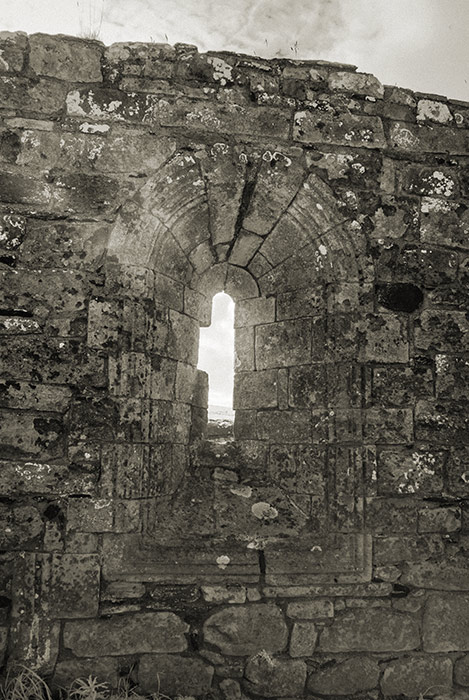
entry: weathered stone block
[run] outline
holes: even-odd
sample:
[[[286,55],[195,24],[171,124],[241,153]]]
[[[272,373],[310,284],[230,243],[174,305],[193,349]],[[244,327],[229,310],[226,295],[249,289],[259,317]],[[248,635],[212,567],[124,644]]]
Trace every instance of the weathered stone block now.
[[[237,303],[235,307],[235,328],[272,323],[275,321],[275,297],[261,297],[259,298],[242,300]]]
[[[278,404],[277,393],[278,375],[278,371],[274,369],[249,372],[237,372],[235,379],[233,401],[233,409],[239,409],[275,408]]]
[[[382,98],[384,94],[384,87],[373,75],[364,73],[357,73],[346,71],[337,71],[330,74],[328,79],[328,83],[331,90],[335,90],[353,93],[359,95],[366,95],[377,98]]]
[[[111,657],[107,658],[70,659],[59,661],[56,666],[51,683],[52,689],[67,688],[78,678],[87,678],[90,676],[96,677],[99,683],[108,683],[112,688],[116,688],[119,678],[119,667],[117,659]]]
[[[70,40],[63,37],[58,37],[42,34],[35,34],[30,37],[30,68],[39,75],[77,82],[102,82],[100,61],[102,50],[100,46],[93,42],[86,42],[82,40]]]
[[[323,143],[347,146],[360,146],[368,148],[377,148],[385,146],[385,138],[382,123],[378,117],[365,116],[358,116],[350,114],[341,114],[339,119],[334,115],[319,113],[315,113],[311,111],[300,111],[295,113],[293,135],[294,140],[304,143]]]
[[[444,551],[443,541],[441,537],[437,536],[423,536],[417,537],[413,535],[401,535],[397,536],[392,535],[386,536],[377,535],[374,539],[373,561],[378,566],[398,564],[405,562],[423,561],[435,557],[441,557]]]
[[[204,599],[208,602],[213,603],[232,603],[241,604],[245,602],[246,598],[246,587],[238,585],[226,586],[218,585],[220,586],[212,586],[206,585],[201,587]]]
[[[417,528],[417,504],[406,499],[374,498],[367,504],[366,519],[368,527],[377,534],[400,533],[415,533]]]
[[[314,286],[302,288],[297,290],[278,294],[277,299],[277,320],[284,320],[312,316],[324,309],[325,305],[325,290],[321,287]]]
[[[390,314],[367,314],[366,319],[365,344],[365,361],[402,363],[407,362],[409,354],[406,322],[402,319]]]
[[[324,652],[377,651],[403,651],[415,649],[420,645],[420,638],[418,622],[414,618],[385,609],[353,609],[335,618],[332,624],[324,629],[319,644],[319,650]]]
[[[435,358],[436,376],[436,394],[438,398],[446,398],[460,400],[469,400],[469,363],[462,355],[461,357],[445,354],[437,354]]]
[[[287,617],[306,619],[329,618],[334,617],[334,606],[332,600],[322,599],[306,601],[300,601],[289,603],[287,607]]]
[[[417,439],[428,441],[432,443],[447,445],[460,444],[464,445],[469,444],[469,419],[464,410],[462,402],[444,400],[422,401],[417,402],[415,410],[415,433]]]
[[[460,311],[436,310],[423,310],[420,316],[420,320],[416,322],[415,329],[415,339],[416,347],[423,350],[434,349],[440,352],[463,352],[468,350],[469,346],[469,323],[464,312]]]
[[[320,365],[292,367],[289,372],[289,405],[293,408],[304,408],[315,407],[324,405],[327,390],[325,368]]]
[[[382,405],[403,406],[410,404],[416,398],[430,398],[433,394],[433,363],[426,357],[417,357],[407,366],[386,366],[373,369],[372,396],[375,402]]]
[[[255,370],[255,336],[253,327],[235,328],[235,348],[234,365],[235,369],[244,371]]]
[[[437,245],[444,245],[458,248],[467,249],[468,245],[467,232],[469,213],[466,207],[461,207],[459,202],[450,201],[440,197],[423,196],[421,203],[421,218],[420,229],[422,242]]]
[[[63,110],[68,85],[47,78],[33,81],[27,78],[0,76],[0,99],[5,108],[15,110],[20,114],[27,113],[29,117],[31,112],[43,116],[53,117]]]
[[[306,410],[299,410],[277,411],[273,410],[267,411],[258,411],[257,422],[258,439],[281,443],[290,442],[306,443],[311,441],[311,414]]]
[[[224,655],[245,656],[264,650],[268,652],[282,651],[285,647],[287,640],[287,628],[280,610],[276,605],[254,604],[244,607],[233,607],[222,610],[209,617],[204,624],[204,640],[219,648]]]
[[[417,106],[417,122],[426,121],[428,120],[444,124],[451,122],[454,119],[446,103],[428,99],[419,99]]]
[[[256,346],[256,368],[261,369],[289,366],[308,363],[311,357],[311,321],[303,320],[286,321],[257,326],[255,330]]]
[[[419,562],[413,562],[411,561],[403,565],[403,573],[400,580],[403,584],[421,588],[451,591],[465,591],[469,590],[469,565],[465,552],[458,552],[456,555],[444,557],[441,555],[437,558]]]
[[[469,650],[469,593],[434,593],[429,596],[425,609],[423,621],[423,647],[425,652],[441,652]]]
[[[290,493],[307,493],[312,495],[314,499],[315,510],[319,515],[324,513],[323,507],[325,503],[326,484],[327,478],[326,455],[325,448],[308,445],[301,445],[289,444],[283,445],[275,444],[270,451],[268,472],[272,480]]]
[[[294,658],[301,657],[310,657],[314,652],[317,642],[318,636],[318,632],[315,624],[310,622],[296,622],[293,624],[289,647],[289,655]]]
[[[386,665],[381,682],[381,688],[383,695],[415,697],[421,694],[428,694],[433,695],[441,693],[441,689],[452,687],[452,660],[448,658],[417,655],[403,657],[395,660]]]
[[[309,692],[325,695],[350,695],[359,692],[371,690],[377,686],[380,672],[378,664],[376,660],[362,656],[354,656],[353,658],[337,662],[320,669],[309,676],[307,688]]]
[[[377,408],[371,408],[366,410],[365,415],[365,435],[369,442],[389,444],[398,444],[400,443],[409,444],[413,442],[413,419],[411,409]]]
[[[469,449],[464,447],[451,450],[448,458],[447,467],[448,489],[451,494],[458,497],[467,497],[469,494],[469,470],[467,466],[469,462]]]
[[[64,628],[64,646],[80,657],[87,657],[116,656],[130,654],[172,653],[183,651],[188,647],[184,634],[189,630],[188,625],[173,613],[163,612],[153,613],[136,613],[132,615],[113,617],[109,619],[96,619],[67,622]]]
[[[454,506],[450,507],[432,508],[425,508],[419,511],[418,519],[418,528],[419,532],[440,532],[445,533],[457,531],[461,528],[461,511],[459,507]]]
[[[378,493],[385,495],[412,494],[440,494],[443,488],[443,468],[447,457],[446,452],[417,450],[412,451],[382,450],[378,456]]]
[[[197,696],[206,694],[210,691],[214,671],[213,667],[205,663],[200,658],[186,657],[176,655],[172,656],[162,654],[160,655],[145,655],[140,659],[138,676],[139,686],[142,692],[147,693],[165,694],[171,697],[180,696]]]
[[[459,685],[465,686],[469,686],[469,655],[464,655],[456,660],[454,664],[454,676],[455,682]]]
[[[306,665],[303,661],[295,660],[285,660],[272,658],[267,654],[259,654],[249,660],[245,669],[245,686],[248,691],[256,695],[261,695],[265,697],[282,697],[303,694],[306,677]]]
[[[0,47],[2,60],[1,67],[2,72],[12,73],[21,72],[24,64],[24,59],[28,44],[28,38],[26,34],[22,32],[12,32],[2,31],[0,34]]]

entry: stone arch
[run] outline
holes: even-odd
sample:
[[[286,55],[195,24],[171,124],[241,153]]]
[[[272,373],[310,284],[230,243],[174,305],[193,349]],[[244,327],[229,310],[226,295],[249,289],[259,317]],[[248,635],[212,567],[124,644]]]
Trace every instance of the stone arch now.
[[[373,273],[361,224],[347,215],[347,209],[316,170],[309,168],[295,149],[290,152],[246,150],[221,143],[208,147],[175,153],[123,206],[110,236],[106,264],[114,295],[120,284],[148,300],[146,314],[160,313],[156,329],[147,317],[148,333],[141,347],[142,361],[149,369],[148,439],[166,465],[151,493],[156,497],[184,498],[182,485],[190,469],[188,445],[203,434],[207,407],[205,379],[196,369],[198,328],[209,324],[212,295],[225,290],[236,302],[235,436],[240,480],[256,484],[258,500],[273,503],[272,512],[286,511],[291,497],[298,501],[278,529],[271,525],[269,532],[283,536],[302,531],[305,527],[326,528],[327,471],[340,471],[348,460],[360,473],[362,456],[337,452],[343,386],[355,385],[359,414],[364,383],[360,363],[364,357],[364,326]],[[185,522],[200,523],[200,532],[220,535],[223,530],[203,509],[188,516],[188,504],[171,504],[172,513],[179,509]],[[227,492],[217,507],[238,532],[244,532],[243,517],[229,504],[231,496]],[[146,516],[147,528],[158,531],[164,509]],[[260,517],[254,536],[262,536],[267,520]],[[346,506],[347,518],[361,520],[355,507]],[[345,439],[356,443],[360,420]],[[153,334],[165,337],[156,347]],[[211,456],[196,457],[210,462]]]

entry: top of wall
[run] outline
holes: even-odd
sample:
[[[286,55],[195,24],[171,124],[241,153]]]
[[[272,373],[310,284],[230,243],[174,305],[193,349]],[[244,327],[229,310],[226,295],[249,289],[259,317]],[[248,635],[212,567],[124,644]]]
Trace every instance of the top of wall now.
[[[69,36],[1,32],[0,37],[0,115],[5,119],[16,117],[35,119],[85,118],[92,121],[105,121],[209,131],[219,134],[255,134],[304,144],[320,142],[336,145],[439,153],[464,154],[468,151],[469,103],[391,86],[384,86],[371,74],[356,72],[356,67],[347,64],[284,59],[266,59],[222,51],[199,54],[195,46],[184,44],[118,43],[106,48],[101,42]],[[206,105],[217,102],[216,116]],[[340,122],[342,115],[347,115],[345,123]]]

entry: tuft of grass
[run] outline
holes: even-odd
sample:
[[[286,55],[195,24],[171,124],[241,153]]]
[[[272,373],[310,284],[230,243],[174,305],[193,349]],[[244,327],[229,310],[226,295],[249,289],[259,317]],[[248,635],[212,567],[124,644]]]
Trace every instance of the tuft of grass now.
[[[0,689],[0,697],[4,700],[52,700],[51,694],[47,685],[39,675],[25,666],[19,664],[8,671],[4,682]]]
[[[67,696],[68,700],[106,700],[110,694],[110,689],[108,683],[99,683],[96,677],[89,675],[88,678],[78,678],[72,683],[68,690]]]
[[[105,4],[105,0],[76,0],[76,4],[79,12],[79,22],[80,30],[79,35],[81,38],[93,40],[100,40],[101,31],[104,17]]]

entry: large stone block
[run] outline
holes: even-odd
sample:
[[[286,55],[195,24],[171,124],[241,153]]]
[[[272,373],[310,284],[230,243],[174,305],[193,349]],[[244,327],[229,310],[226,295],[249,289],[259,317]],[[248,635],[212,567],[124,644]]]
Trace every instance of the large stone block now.
[[[469,445],[469,418],[465,412],[465,402],[442,399],[430,401],[418,401],[415,410],[415,434],[417,439],[427,441],[431,443],[450,446],[455,445]]]
[[[64,646],[72,651],[76,656],[85,657],[115,656],[138,653],[142,654],[179,652],[186,650],[187,644],[184,634],[189,630],[188,625],[173,613],[163,612],[153,613],[136,613],[132,615],[116,616],[109,619],[95,619],[66,622],[64,629]]]
[[[233,409],[246,409],[273,408],[277,407],[278,402],[277,395],[278,371],[275,369],[250,372],[238,372],[235,377],[233,404]]]
[[[255,330],[256,348],[256,368],[261,369],[290,366],[301,364],[307,364],[311,358],[311,321],[303,320],[286,321],[257,326]]]
[[[469,350],[469,322],[464,311],[432,310],[423,310],[415,326],[415,343],[417,348],[423,350],[434,349],[440,352],[463,352]]]
[[[326,627],[322,633],[318,649],[323,652],[378,651],[403,651],[417,649],[420,644],[420,638],[418,621],[411,617],[385,609],[353,609],[335,618],[331,626]]]
[[[381,450],[378,456],[378,493],[384,495],[415,494],[441,494],[443,487],[443,470],[447,457],[445,451],[413,450]]]
[[[411,409],[377,408],[369,408],[365,414],[366,421],[365,430],[365,435],[369,442],[373,442],[387,444],[411,444],[413,441],[413,419]]]
[[[384,696],[398,696],[415,697],[423,694],[438,695],[444,689],[449,689],[452,685],[452,662],[449,658],[418,655],[402,657],[392,661],[386,665],[381,682],[381,689]]]
[[[249,692],[266,697],[289,697],[303,694],[306,678],[306,664],[299,660],[287,660],[272,658],[264,652],[248,660],[245,670],[245,687]]]
[[[259,439],[279,443],[291,442],[304,443],[311,441],[311,416],[308,410],[268,411],[262,410],[258,412],[258,435]]]
[[[12,32],[2,31],[0,34],[0,47],[2,60],[1,67],[3,72],[11,73],[20,72],[23,68],[25,56],[28,45],[28,36],[23,32]]]
[[[469,650],[469,593],[443,593],[439,592],[430,594],[425,608],[423,622],[423,647],[425,652],[445,652]]]
[[[322,695],[351,695],[358,692],[362,692],[370,690],[377,686],[380,672],[378,664],[376,660],[363,656],[354,656],[353,658],[333,663],[311,674],[308,680],[307,690],[313,693],[318,693]]]
[[[42,34],[33,34],[30,39],[30,55],[29,60],[31,69],[39,75],[77,82],[102,82],[102,78],[100,62],[102,49],[96,42],[87,42],[83,40],[71,40],[64,37],[58,37]]]
[[[294,140],[304,143],[322,143],[346,146],[359,146],[367,148],[378,148],[385,146],[385,138],[381,120],[377,117],[348,114],[341,114],[340,117],[322,112],[306,111],[295,112],[293,136]]]
[[[366,319],[365,352],[365,357],[366,361],[378,362],[401,363],[407,362],[409,356],[406,321],[390,314],[367,314]]]
[[[296,622],[293,624],[289,647],[289,655],[294,658],[301,657],[311,657],[313,654],[317,643],[318,635],[318,631],[315,624],[310,622]]]
[[[246,656],[264,650],[268,652],[282,651],[286,647],[287,637],[287,628],[280,609],[276,605],[253,604],[244,607],[228,608],[215,613],[204,624],[204,637],[205,641],[219,648],[222,653],[231,656]]]
[[[91,676],[95,677],[100,683],[107,683],[114,688],[117,686],[119,678],[119,664],[118,660],[112,657],[104,658],[72,659],[62,660],[57,663],[51,683],[52,689],[67,688],[78,678],[87,678]]]
[[[327,475],[327,467],[326,452],[324,448],[310,445],[278,444],[272,446],[270,452],[268,472],[274,483],[278,484],[289,493],[307,493],[313,496],[315,509],[319,513],[324,514]]]
[[[163,694],[170,697],[183,696],[197,696],[204,695],[209,692],[211,688],[214,669],[199,658],[167,655],[145,655],[140,659],[138,675],[139,687],[142,692],[147,693]]]
[[[373,400],[381,405],[402,406],[409,405],[416,398],[429,398],[433,396],[433,364],[429,358],[417,357],[408,366],[383,366],[373,369],[372,396]]]

